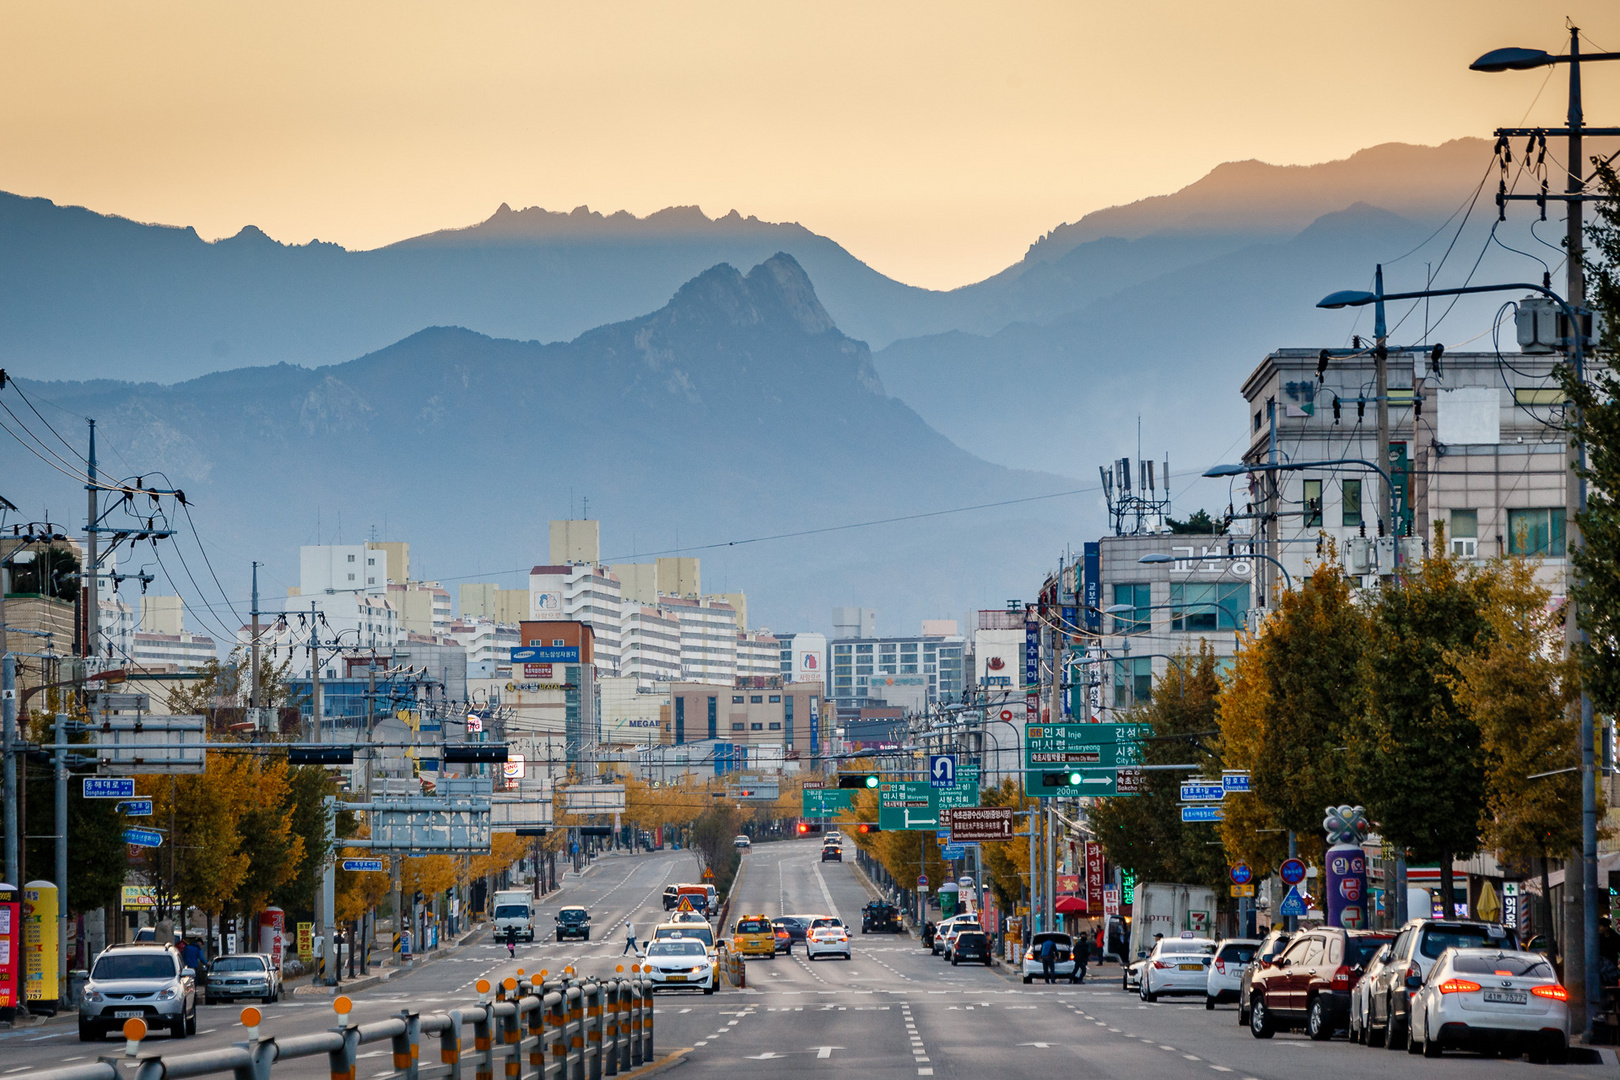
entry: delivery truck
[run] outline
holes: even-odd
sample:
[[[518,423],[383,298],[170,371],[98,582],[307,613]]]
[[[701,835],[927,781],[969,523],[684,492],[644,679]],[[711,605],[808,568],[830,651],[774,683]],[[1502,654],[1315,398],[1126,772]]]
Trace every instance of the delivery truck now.
[[[1216,912],[1216,892],[1208,886],[1166,883],[1142,883],[1137,885],[1131,911],[1130,942],[1127,964],[1151,950],[1157,934],[1167,938],[1187,937],[1212,938]]]
[[[497,890],[493,897],[493,928],[497,940],[505,940],[515,932],[516,937],[528,942],[534,941],[533,901],[528,890]]]

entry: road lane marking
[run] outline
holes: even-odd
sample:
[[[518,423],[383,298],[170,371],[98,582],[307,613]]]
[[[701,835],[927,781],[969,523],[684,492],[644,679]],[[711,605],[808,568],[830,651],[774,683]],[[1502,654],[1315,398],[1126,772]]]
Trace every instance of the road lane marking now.
[[[1226,1067],[1213,1064],[1209,1067],[1213,1070],[1223,1072],[1231,1072],[1232,1070]]]

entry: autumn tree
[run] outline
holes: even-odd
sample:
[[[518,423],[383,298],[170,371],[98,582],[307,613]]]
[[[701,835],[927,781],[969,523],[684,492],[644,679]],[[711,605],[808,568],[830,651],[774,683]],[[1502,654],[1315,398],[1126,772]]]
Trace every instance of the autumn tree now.
[[[1442,893],[1450,906],[1454,856],[1479,851],[1486,802],[1485,763],[1479,723],[1458,699],[1459,666],[1488,642],[1491,627],[1485,616],[1486,592],[1478,576],[1465,573],[1460,563],[1441,551],[1379,589],[1370,617],[1361,673],[1365,707],[1348,740],[1356,791],[1383,838],[1418,862],[1439,861]]]
[[[1206,826],[1184,824],[1180,819],[1180,785],[1190,774],[1171,770],[1143,771],[1141,795],[1100,797],[1094,801],[1089,817],[1107,857],[1116,866],[1134,869],[1140,881],[1180,882],[1221,886],[1228,877],[1222,846],[1209,842],[1217,833]],[[1220,688],[1212,652],[1204,642],[1197,654],[1184,653],[1169,664],[1147,703],[1139,704],[1122,718],[1121,722],[1150,725],[1153,737],[1143,742],[1142,759],[1144,765],[1195,764],[1205,776],[1219,775],[1220,760],[1216,752],[1216,703]]]

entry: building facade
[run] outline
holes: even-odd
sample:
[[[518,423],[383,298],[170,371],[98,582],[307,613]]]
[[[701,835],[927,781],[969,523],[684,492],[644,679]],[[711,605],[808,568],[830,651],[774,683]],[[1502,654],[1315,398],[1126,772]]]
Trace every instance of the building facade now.
[[[826,682],[827,640],[825,634],[809,632],[776,635],[780,646],[779,657],[779,670],[784,681],[808,680]]]
[[[628,604],[625,611],[621,639],[620,674],[639,681],[669,681],[681,678],[681,625],[679,620],[653,605]]]
[[[825,696],[823,684],[816,682],[785,683],[777,676],[737,679],[731,684],[680,681],[669,685],[670,705],[664,722],[662,743],[671,745],[714,740],[736,744],[779,744],[789,751],[810,749],[812,738],[820,739],[820,709]]]
[[[891,704],[922,709],[933,704],[960,701],[965,688],[964,669],[966,642],[960,635],[924,636],[901,638],[836,639],[831,643],[833,699],[839,707],[861,708]]]
[[[576,563],[533,567],[529,577],[530,607],[529,619],[543,621],[579,621],[591,625],[595,639],[595,664],[603,673],[616,673],[622,658],[621,641],[624,606],[619,581],[608,569],[594,564]]]
[[[737,634],[734,609],[728,604],[711,600],[666,596],[661,602],[661,609],[678,620],[681,630],[681,676],[684,680],[729,684],[737,675]]]

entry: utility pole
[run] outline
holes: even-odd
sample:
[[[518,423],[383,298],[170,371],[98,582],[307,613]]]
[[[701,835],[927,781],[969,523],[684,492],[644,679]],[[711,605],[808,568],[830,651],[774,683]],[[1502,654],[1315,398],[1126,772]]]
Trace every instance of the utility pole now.
[[[1399,537],[1395,501],[1395,492],[1387,476],[1390,453],[1390,434],[1388,400],[1388,366],[1387,327],[1383,297],[1384,292],[1382,266],[1378,264],[1375,271],[1375,341],[1374,347],[1377,443],[1377,450],[1373,459],[1385,467],[1379,471],[1380,497],[1380,517],[1388,523],[1388,536]]]
[[[4,842],[5,880],[15,888],[21,890],[18,838],[17,777],[14,747],[16,740],[16,659],[8,650],[3,657],[3,669],[0,673],[0,706],[3,710]]]
[[[99,607],[98,590],[99,555],[98,550],[99,524],[98,501],[99,490],[94,419],[88,419],[89,435],[87,464],[88,468],[86,544],[87,559],[80,576],[86,588],[85,637],[85,658],[94,658],[98,656]]]
[[[58,921],[57,965],[60,997],[65,1005],[70,996],[67,961],[68,909],[67,869],[68,865],[67,842],[68,823],[67,818],[67,751],[66,747],[69,717],[68,712],[60,711],[56,714],[55,731],[56,748],[54,757],[55,791],[55,872],[57,889]]]
[[[318,621],[317,604],[312,600],[311,605],[309,651],[310,655],[312,690],[312,741],[319,744],[322,740],[321,690],[319,666]]]
[[[255,712],[255,721],[257,721],[260,704],[260,687],[261,683],[260,668],[260,626],[259,593],[257,579],[257,569],[261,564],[254,560],[252,564],[252,599],[250,648],[251,664],[251,682],[249,700],[249,705]]]

